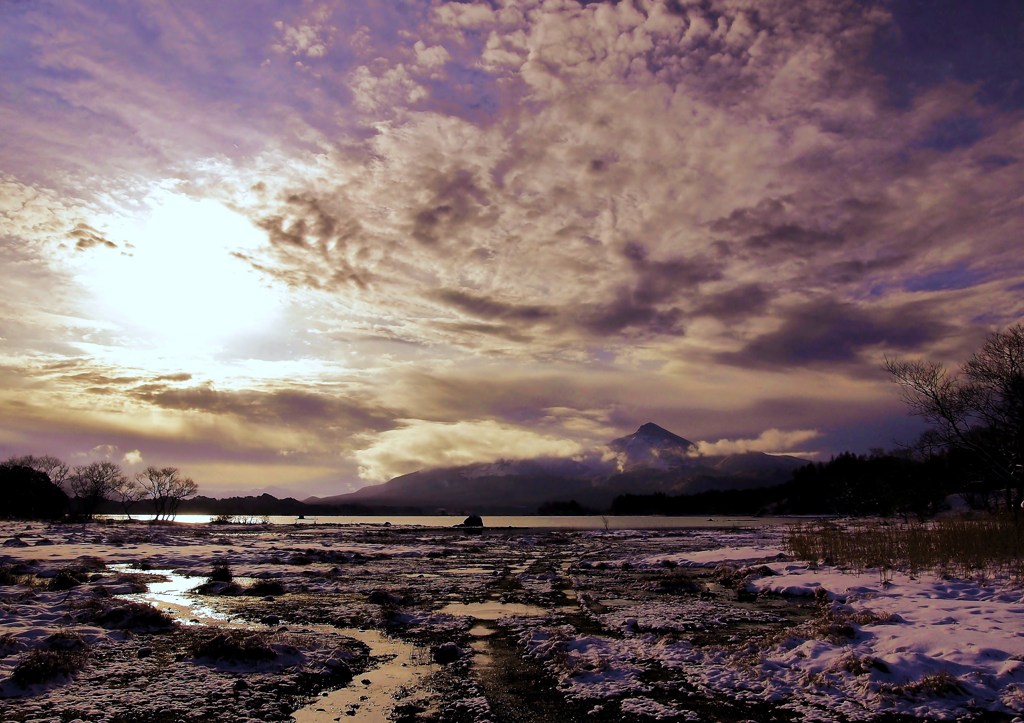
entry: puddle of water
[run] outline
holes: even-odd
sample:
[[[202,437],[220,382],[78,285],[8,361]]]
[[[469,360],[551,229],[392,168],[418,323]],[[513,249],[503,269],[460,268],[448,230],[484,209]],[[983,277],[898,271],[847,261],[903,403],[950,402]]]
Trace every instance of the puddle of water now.
[[[476,638],[470,641],[470,646],[474,653],[472,660],[472,666],[478,678],[490,668],[494,666],[494,658],[491,652],[490,643],[484,638]],[[494,633],[493,629],[490,633]]]
[[[578,593],[574,586],[571,585],[567,588],[561,591],[570,602],[578,603],[579,599]],[[571,568],[571,561],[564,561],[560,566],[560,572],[563,578],[567,580],[571,580],[570,570]]]
[[[448,568],[444,571],[446,575],[452,575],[450,574],[461,575],[480,574],[481,575],[491,575],[495,573],[495,569],[492,567],[481,567],[460,567]]]
[[[501,618],[517,616],[524,617],[537,617],[546,615],[553,611],[538,606],[514,603],[506,603],[495,601],[488,601],[476,603],[450,603],[439,610],[440,613],[456,616],[462,616],[484,621],[494,621]]]
[[[429,650],[398,640],[389,638],[374,630],[340,630],[343,634],[357,639],[369,645],[373,657],[391,657],[387,661],[355,678],[347,687],[334,690],[314,703],[293,713],[291,717],[299,723],[315,723],[349,717],[362,722],[385,723],[390,720],[389,713],[396,703],[412,701],[417,684],[437,666],[431,661]]]
[[[399,702],[412,700],[417,684],[436,667],[427,649],[387,637],[374,630],[335,628],[325,624],[304,629],[320,629],[360,640],[369,647],[371,657],[383,659],[376,667],[358,676],[346,687],[330,692],[314,703],[293,713],[292,718],[301,723],[314,723],[349,718],[370,723],[385,723],[390,720],[389,712]],[[220,627],[240,627],[225,615],[210,608],[188,592],[204,581],[204,577],[180,575],[171,570],[138,570],[127,565],[111,565],[111,569],[126,573],[142,573],[161,576],[168,579],[147,583],[147,592],[118,596],[119,598],[146,603],[167,611],[177,620],[185,624],[201,624]]]
[[[147,592],[122,595],[117,597],[130,601],[146,603],[169,613],[183,625],[226,625],[230,621],[228,616],[201,602],[194,596],[189,594],[190,590],[201,584],[207,578],[195,576],[185,576],[168,569],[140,570],[126,564],[108,565],[110,569],[123,573],[163,576],[167,580],[147,582]]]

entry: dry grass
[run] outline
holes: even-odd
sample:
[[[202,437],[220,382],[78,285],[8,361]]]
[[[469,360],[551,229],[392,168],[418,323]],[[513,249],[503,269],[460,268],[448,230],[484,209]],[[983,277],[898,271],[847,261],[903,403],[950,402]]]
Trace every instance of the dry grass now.
[[[211,572],[208,578],[208,582],[223,582],[228,583],[232,582],[233,577],[228,560],[224,558],[215,558],[212,563]]]
[[[262,635],[251,633],[246,633],[238,631],[228,631],[211,636],[198,641],[193,647],[193,655],[198,658],[203,658],[233,662],[261,662],[275,659],[278,655]]]
[[[1024,581],[1024,524],[1009,517],[989,517],[981,519],[954,518],[924,522],[899,523],[888,521],[858,522],[827,522],[795,526],[789,532],[786,542],[789,552],[797,558],[859,570],[877,569],[884,583],[892,570],[901,570],[913,574],[928,572],[966,577],[1004,574]]]
[[[86,642],[76,634],[64,631],[60,631],[48,637],[43,643],[42,647],[31,650],[14,668],[11,675],[12,680],[22,687],[45,683],[69,676],[83,668],[88,658]]]
[[[880,689],[885,693],[915,698],[921,697],[928,698],[935,698],[952,697],[966,695],[967,691],[961,682],[957,680],[954,676],[946,671],[941,671],[934,674],[927,675],[916,681],[900,685],[883,684]]]
[[[285,594],[286,590],[285,586],[279,581],[275,580],[257,580],[250,585],[245,591],[246,595],[269,596],[279,596]]]
[[[55,574],[49,581],[47,588],[52,591],[66,591],[81,585],[84,581],[84,575],[71,569],[62,569]]]
[[[160,632],[169,630],[174,627],[173,618],[165,612],[147,604],[130,601],[111,606],[102,605],[95,615],[95,622],[107,628],[125,630],[130,630],[136,632]]]
[[[27,585],[31,580],[32,576],[23,572],[19,566],[4,563],[6,564],[0,564],[0,586],[17,585]]]
[[[83,653],[76,651],[54,651],[37,649],[30,652],[14,669],[11,677],[19,686],[26,687],[30,685],[48,682],[52,680],[70,675],[83,667],[86,657]]]

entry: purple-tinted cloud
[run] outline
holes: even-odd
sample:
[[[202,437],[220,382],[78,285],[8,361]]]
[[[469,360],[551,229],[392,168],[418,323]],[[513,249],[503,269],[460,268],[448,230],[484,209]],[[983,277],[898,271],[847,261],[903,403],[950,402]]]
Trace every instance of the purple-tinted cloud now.
[[[376,472],[411,463],[400,442],[419,443],[430,460],[444,458],[443,445],[474,434],[526,448],[586,449],[650,420],[708,444],[801,439],[827,453],[842,444],[887,446],[898,406],[878,366],[884,353],[959,360],[989,331],[1024,318],[1020,253],[1024,144],[1019,78],[1021,11],[1006,3],[967,8],[944,2],[679,3],[657,0],[505,4],[480,1],[164,4],[68,2],[0,4],[0,121],[0,271],[7,282],[0,333],[0,448],[52,439],[63,455],[111,445],[149,460],[191,456],[219,475],[232,465],[271,464],[283,480],[357,480],[359,465]],[[157,212],[169,196],[195,216],[190,227]],[[175,335],[146,327],[147,310]],[[475,460],[489,447],[465,443]]]
[[[920,305],[906,305],[896,308],[871,309],[827,300],[810,302],[781,312],[782,324],[778,329],[754,338],[742,350],[721,355],[720,361],[756,367],[779,367],[821,364],[847,364],[862,361],[861,356],[865,350],[882,348],[899,351],[914,350],[949,334],[951,330],[946,322],[936,318],[931,310]]]

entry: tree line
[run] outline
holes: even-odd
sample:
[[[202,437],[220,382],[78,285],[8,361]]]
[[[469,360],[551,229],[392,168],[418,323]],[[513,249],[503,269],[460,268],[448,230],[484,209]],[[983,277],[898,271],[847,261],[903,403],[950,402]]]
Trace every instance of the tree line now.
[[[761,515],[827,515],[927,517],[941,510],[948,496],[960,491],[959,472],[948,460],[938,456],[927,459],[918,459],[903,451],[876,451],[868,455],[843,453],[824,463],[810,463],[794,471],[791,479],[783,484],[749,489],[714,490],[688,495],[621,495],[612,502],[612,514],[720,515],[725,514]]]
[[[810,464],[795,471],[790,482],[771,488],[714,491],[690,495],[622,495],[613,502],[613,514],[762,514],[928,515],[941,510],[948,496],[959,493],[970,507],[1020,515],[1024,499],[1024,325],[1018,324],[994,334],[956,370],[933,361],[886,359],[884,365],[911,414],[924,418],[929,427],[916,443],[894,453],[877,451],[867,456],[844,453],[825,463]]]
[[[885,367],[901,390],[902,397],[911,413],[924,419],[930,428],[919,440],[917,448],[923,455],[951,457],[969,483],[971,493],[981,498],[987,507],[1009,509],[1016,513],[1024,502],[1024,325],[1017,324],[1002,332],[991,334],[981,348],[955,371],[933,361],[886,359]]]
[[[916,444],[898,453],[842,454],[826,463],[810,464],[797,470],[790,481],[776,487],[747,490],[714,491],[693,495],[624,495],[615,500],[611,511],[616,514],[667,514],[774,513],[783,514],[928,515],[939,510],[947,496],[958,492],[974,507],[1019,513],[1024,502],[1024,324],[994,334],[959,368],[951,370],[933,361],[885,359],[885,367],[911,413],[923,418],[930,426]],[[5,516],[91,519],[100,505],[112,500],[126,513],[147,499],[157,520],[174,518],[184,500],[196,495],[199,486],[175,467],[151,467],[131,477],[116,464],[108,461],[70,467],[56,457],[27,455],[0,461],[0,492],[7,503],[1,513]],[[554,502],[548,513],[580,512],[579,504]],[[278,500],[258,499],[261,514],[274,514]],[[289,512],[302,503],[288,499]]]
[[[22,455],[9,458],[0,463],[0,488],[6,502],[4,516],[22,518],[91,520],[103,503],[113,501],[129,518],[133,507],[147,501],[156,521],[169,520],[176,515],[182,502],[198,493],[198,484],[174,467],[149,467],[135,475],[127,475],[118,464],[110,461],[100,461],[71,467],[55,456]]]

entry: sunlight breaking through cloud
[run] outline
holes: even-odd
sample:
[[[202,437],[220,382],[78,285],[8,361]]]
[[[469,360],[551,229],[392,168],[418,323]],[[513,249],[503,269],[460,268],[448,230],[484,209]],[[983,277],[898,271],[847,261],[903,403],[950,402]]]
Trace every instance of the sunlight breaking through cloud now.
[[[272,458],[275,477],[301,488],[304,469],[320,493],[427,464],[597,446],[652,419],[715,450],[801,451],[825,455],[912,440],[921,427],[904,416],[879,367],[885,354],[959,361],[988,333],[1024,319],[1020,246],[1024,98],[1017,80],[1024,53],[1004,30],[1019,25],[1012,4],[961,8],[965,25],[904,0],[859,3],[631,2],[457,2],[269,4],[127,5],[69,0],[58,4],[8,3],[0,11],[0,46],[5,130],[0,168],[0,268],[7,292],[0,302],[0,452],[77,455],[105,443],[136,450],[152,463],[247,469]],[[494,436],[490,447],[458,429]],[[199,425],[219,443],[206,446]]]

